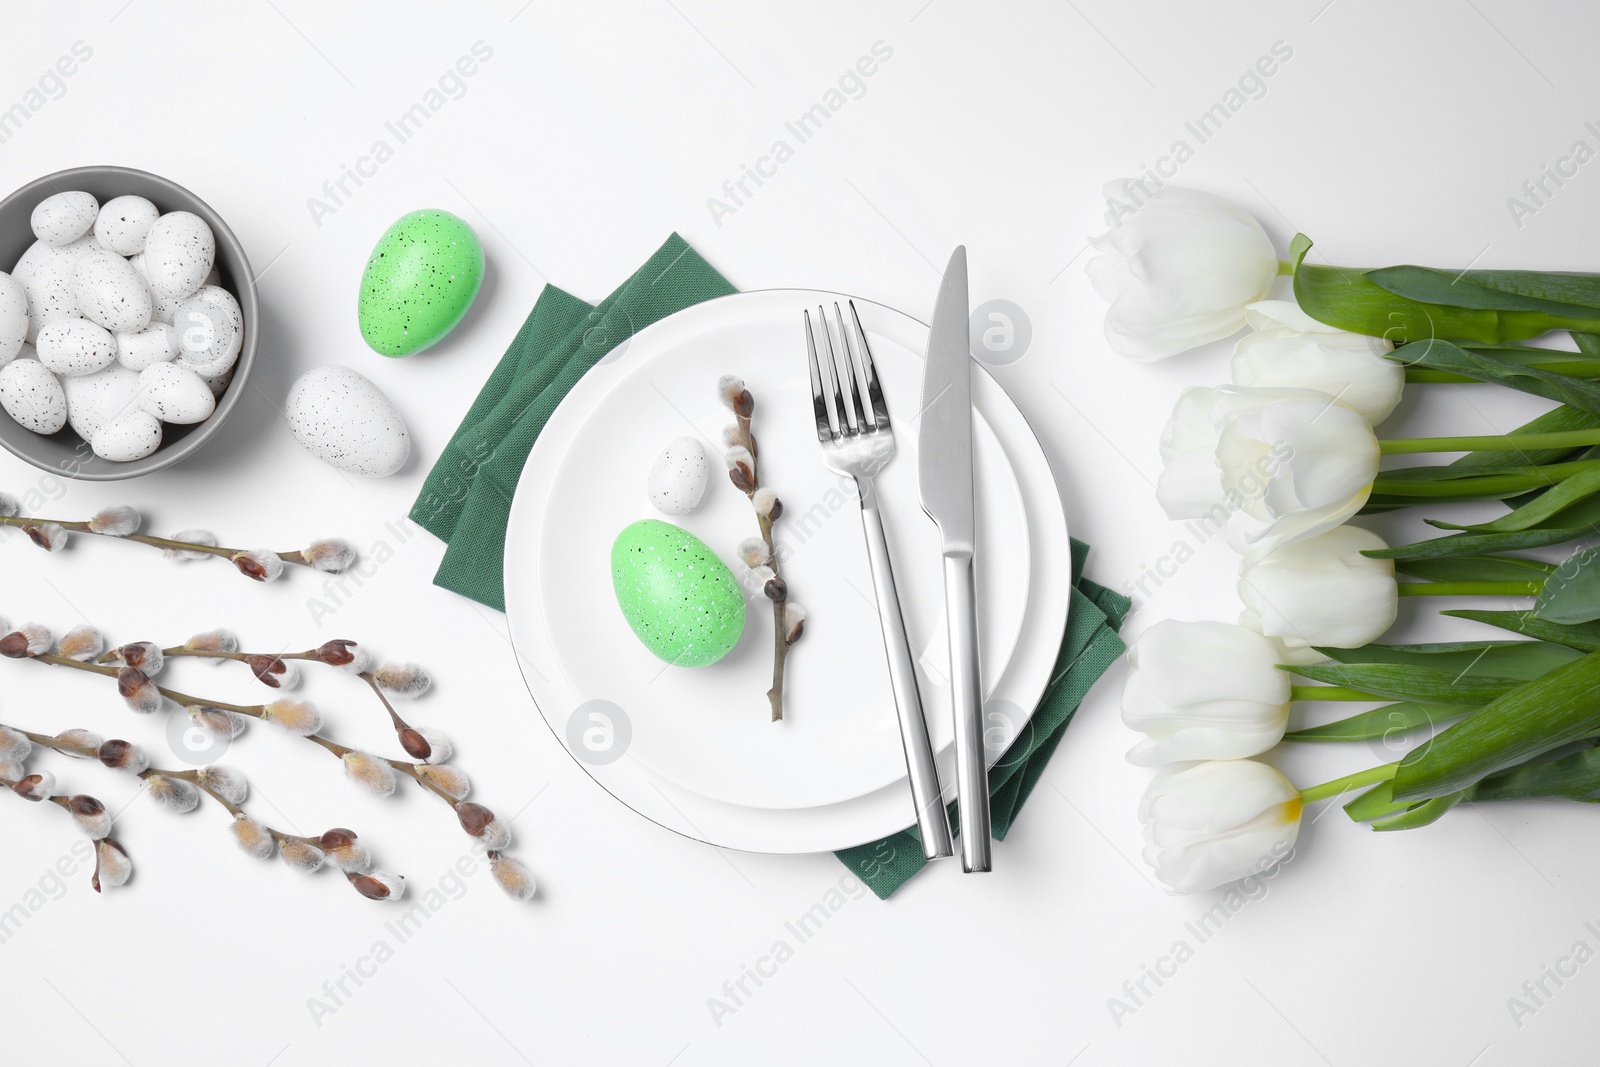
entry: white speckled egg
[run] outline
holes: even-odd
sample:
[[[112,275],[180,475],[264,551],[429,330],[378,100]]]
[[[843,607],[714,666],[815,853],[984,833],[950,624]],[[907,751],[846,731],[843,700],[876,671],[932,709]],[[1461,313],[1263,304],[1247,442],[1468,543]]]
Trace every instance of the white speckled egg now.
[[[359,373],[341,366],[312,369],[295,382],[288,395],[285,412],[295,439],[320,459],[337,469],[382,478],[400,470],[410,453],[410,439],[404,422],[383,392]]]
[[[153,321],[144,330],[118,333],[115,337],[117,360],[123,366],[134,371],[142,371],[153,364],[171,362],[179,354],[177,334],[171,325],[160,321]]]
[[[206,382],[190,368],[174,363],[155,363],[140,373],[141,398],[140,403],[143,409],[164,422],[176,424],[191,424],[205,421],[215,409],[215,398]]]
[[[115,253],[97,249],[80,257],[74,266],[72,279],[73,291],[80,312],[88,319],[113,332],[133,332],[144,328],[151,320],[153,303],[145,282],[127,260]]]
[[[67,376],[79,376],[95,373],[115,362],[117,349],[115,340],[109,331],[86,319],[63,319],[51,323],[39,331],[36,344],[39,361],[51,372]]]
[[[20,347],[16,355],[13,359],[8,359],[0,360],[0,369],[7,365],[15,359],[37,359],[37,353],[35,348],[31,343],[24,342]]]
[[[10,275],[0,271],[0,365],[7,363],[16,357],[26,341],[29,324],[27,294],[22,284]]]
[[[243,328],[241,310],[233,295],[220,287],[207,285],[181,302],[174,315],[173,324],[179,348],[178,360],[204,376],[213,377],[230,370],[241,351]]]
[[[36,238],[52,246],[65,246],[85,236],[95,224],[99,204],[94,196],[84,191],[67,191],[50,196],[35,206],[31,216],[31,226]]]
[[[30,246],[18,260],[11,275],[24,286],[29,306],[29,323],[27,341],[33,343],[40,328],[57,319],[81,317],[73,290],[72,279],[74,266],[81,256],[99,248],[92,237],[85,236],[67,245],[58,247],[39,241]]]
[[[144,254],[140,253],[130,257],[129,263],[144,281],[152,296],[152,320],[172,324],[177,307],[187,295],[174,297],[162,294],[149,285],[148,275],[144,262]]]
[[[159,448],[162,440],[162,425],[159,419],[145,411],[137,410],[127,413],[101,427],[93,436],[90,443],[95,454],[101,458],[115,462],[125,462],[143,458],[151,454]]]
[[[114,364],[92,375],[65,378],[62,382],[66,399],[69,425],[85,442],[91,442],[100,429],[130,412],[142,410],[139,403],[141,390],[139,374],[118,364]]]
[[[209,227],[200,217],[189,212],[177,211],[160,216],[149,228],[145,242],[143,267],[153,292],[172,297],[186,296],[199,289],[212,269],[215,256],[215,239]]]
[[[39,434],[55,434],[66,424],[67,411],[64,390],[58,379],[36,359],[16,359],[0,370],[0,407],[20,425]]]
[[[653,462],[648,478],[647,489],[652,504],[661,512],[671,515],[682,515],[691,512],[699,505],[708,483],[709,465],[703,446],[697,438],[686,436],[671,442],[662,449]]]
[[[93,231],[98,244],[106,250],[125,256],[141,253],[144,249],[148,231],[161,213],[149,199],[134,195],[123,195],[110,200],[100,208],[94,223]]]
[[[234,368],[229,368],[228,370],[218,375],[211,376],[201,375],[214,397],[220,398],[231,382],[234,372]]]

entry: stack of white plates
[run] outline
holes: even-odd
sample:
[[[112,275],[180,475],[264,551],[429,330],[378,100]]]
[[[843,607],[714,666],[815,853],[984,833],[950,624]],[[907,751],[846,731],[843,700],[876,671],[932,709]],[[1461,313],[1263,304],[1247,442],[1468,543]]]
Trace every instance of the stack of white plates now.
[[[772,853],[823,852],[865,843],[906,828],[914,819],[854,486],[825,469],[815,433],[800,313],[851,298],[819,291],[777,290],[739,294],[699,304],[643,330],[586,375],[562,402],[537,442],[518,485],[507,532],[505,579],[510,632],[533,700],[556,736],[599,784],[634,811],[677,833],[725,847]],[[733,549],[758,531],[750,502],[721,474],[722,429],[733,419],[716,394],[719,377],[743,377],[754,396],[761,482],[775,489],[785,507],[775,532],[791,599],[807,609],[805,634],[788,655],[784,721],[772,723],[766,696],[772,673],[772,612],[760,594],[749,604],[745,634],[725,660],[700,670],[666,666],[637,641],[615,603],[609,549],[619,531],[640,518],[666,518],[691,531],[739,569]],[[1039,443],[1014,403],[988,374],[978,370],[974,384],[981,650],[986,692],[986,746],[993,764],[1023,731],[1051,675],[1064,629],[1070,588],[1070,550],[1060,494]],[[886,395],[900,453],[877,480],[904,614],[947,801],[953,796],[953,758],[939,541],[917,498],[917,432],[926,326],[893,309],[856,299]],[[685,435],[700,437],[715,468],[703,504],[687,516],[660,516],[650,507],[644,483],[661,447]]]

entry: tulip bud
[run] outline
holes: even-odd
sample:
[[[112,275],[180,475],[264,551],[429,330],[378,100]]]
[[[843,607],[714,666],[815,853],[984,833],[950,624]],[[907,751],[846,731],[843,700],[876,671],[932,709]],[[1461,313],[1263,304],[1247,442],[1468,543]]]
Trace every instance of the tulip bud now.
[[[117,506],[101,510],[88,521],[90,531],[97,534],[116,537],[125,537],[138,531],[140,524],[140,516],[133,508],[126,506]]]
[[[386,761],[366,753],[352,750],[343,755],[342,760],[346,777],[377,795],[387,797],[394,792],[396,786],[395,771]]]
[[[103,742],[98,751],[98,759],[108,768],[124,770],[134,774],[139,774],[148,768],[150,762],[146,753],[136,745],[121,739],[114,739]]]
[[[529,869],[518,860],[500,853],[496,853],[490,857],[490,870],[495,880],[507,895],[515,900],[524,901],[531,899],[536,895],[537,887]]]
[[[1113,351],[1140,362],[1152,362],[1231,335],[1245,325],[1245,306],[1265,297],[1279,269],[1276,249],[1259,223],[1247,212],[1214,195],[1168,184],[1151,193],[1130,181],[1108,183],[1104,188],[1113,230],[1090,241],[1101,254],[1090,261],[1086,270],[1095,289],[1110,304],[1103,329]]]
[[[46,800],[54,793],[55,783],[55,776],[47,771],[25,775],[11,787],[14,792],[25,799],[36,802]]]
[[[96,659],[104,649],[104,639],[100,632],[91,626],[84,625],[73,629],[61,639],[59,650],[59,655],[81,662],[87,663]]]
[[[1381,536],[1346,524],[1309,539],[1285,545],[1257,559],[1243,562],[1237,590],[1245,605],[1239,623],[1293,648],[1322,647],[1357,648],[1375,641],[1396,621],[1398,593],[1393,560],[1368,558],[1361,552],[1388,548]]]
[[[465,774],[451,766],[434,764],[417,764],[414,769],[422,780],[455,800],[462,800],[470,793],[470,782]]]
[[[257,858],[263,859],[270,858],[277,846],[271,834],[264,826],[248,816],[241,813],[235,816],[231,828],[237,842],[245,852]]]
[[[315,570],[331,573],[340,573],[352,566],[358,557],[352,545],[341,539],[325,539],[314,542],[300,553]]]
[[[240,572],[253,580],[264,583],[274,581],[282,575],[284,567],[282,559],[275,553],[268,550],[247,550],[235,554],[229,558]]]
[[[113,888],[123,886],[131,877],[133,866],[127,853],[115,839],[106,837],[96,841],[96,867],[91,879],[92,888],[98,893],[104,888]]]
[[[375,900],[399,900],[404,894],[405,880],[399,876],[385,871],[372,871],[371,873],[356,875],[350,878],[351,883],[362,896]]]
[[[309,702],[297,700],[279,700],[266,705],[263,711],[262,719],[292,734],[307,736],[318,732],[322,726],[322,718],[319,711]]]
[[[242,805],[248,797],[248,783],[242,774],[230,768],[213,765],[199,769],[196,773],[198,784],[226,802],[236,805]]]
[[[150,714],[162,708],[164,698],[157,687],[139,668],[123,667],[117,673],[118,692],[125,700],[131,710],[141,714]]]
[[[1302,800],[1297,790],[1276,769],[1251,760],[1223,760],[1162,769],[1144,793],[1139,812],[1146,844],[1142,854],[1160,881],[1178,893],[1194,893],[1214,888],[1270,868],[1290,855],[1301,824]]]
[[[1246,315],[1256,332],[1244,336],[1235,347],[1231,364],[1233,384],[1240,386],[1309,389],[1333,396],[1375,425],[1386,419],[1400,401],[1405,375],[1403,366],[1384,357],[1395,348],[1389,340],[1347,332],[1311,319],[1294,301],[1267,300],[1248,305]]]
[[[316,846],[297,839],[286,839],[281,844],[279,850],[281,858],[292,868],[305,872],[314,872],[322,866],[326,858],[325,852]]]
[[[112,828],[112,817],[101,802],[93,797],[79,794],[67,798],[64,805],[84,833],[93,840],[98,840],[107,836]]]
[[[195,784],[185,779],[153,774],[146,778],[150,797],[176,813],[185,814],[193,810],[200,804],[201,792]]]
[[[1122,696],[1122,715],[1125,725],[1148,736],[1127,754],[1130,762],[1148,766],[1198,759],[1234,759],[1266,751],[1281,740],[1287,721],[1290,692],[1290,676],[1276,668],[1281,652],[1274,642],[1241,626],[1223,623],[1164,620],[1145,630],[1128,651],[1129,667]]]
[[[203,530],[193,529],[178,532],[170,540],[214,548],[218,547],[219,543],[215,535]],[[165,548],[163,552],[163,558],[177,562],[201,561],[210,557],[210,553],[178,548]]]
[[[59,551],[68,544],[68,533],[61,525],[53,523],[24,526],[24,531],[33,543],[49,552]]]
[[[413,663],[385,664],[379,667],[373,672],[375,683],[390,697],[401,699],[414,699],[423,695],[431,686],[431,678],[421,667]]]

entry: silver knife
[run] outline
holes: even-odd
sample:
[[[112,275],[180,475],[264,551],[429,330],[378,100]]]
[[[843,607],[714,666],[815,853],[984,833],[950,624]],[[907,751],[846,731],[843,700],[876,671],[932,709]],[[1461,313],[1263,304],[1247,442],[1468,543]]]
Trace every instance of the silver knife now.
[[[942,540],[949,652],[955,731],[956,779],[963,867],[968,873],[991,870],[991,819],[981,716],[982,693],[978,650],[974,568],[975,508],[967,261],[965,246],[958,246],[951,256],[940,287],[931,324],[924,377],[919,436],[919,484],[922,507],[939,528]]]

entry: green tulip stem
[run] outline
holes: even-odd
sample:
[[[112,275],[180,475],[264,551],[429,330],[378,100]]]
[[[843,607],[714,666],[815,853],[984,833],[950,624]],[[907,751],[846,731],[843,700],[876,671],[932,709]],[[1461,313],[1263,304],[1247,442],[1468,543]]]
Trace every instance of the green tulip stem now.
[[[1390,699],[1344,686],[1334,685],[1290,685],[1290,701],[1358,701],[1375,702]]]
[[[1538,596],[1544,583],[1540,581],[1461,581],[1427,582],[1398,582],[1398,591],[1400,596]]]
[[[1380,440],[1380,453],[1387,455],[1438,452],[1500,451],[1523,451],[1556,448],[1564,449],[1600,445],[1600,429],[1520,434],[1417,438],[1399,438]]]
[[[1386,477],[1381,472],[1372,484],[1372,492],[1379,496],[1416,497],[1439,499],[1501,497],[1553,486],[1558,482],[1600,466],[1600,458],[1539,465],[1529,469],[1504,473],[1434,480],[1409,479],[1400,477]],[[1468,438],[1441,438],[1432,440],[1457,442],[1504,441],[1508,438]],[[1576,436],[1579,432],[1523,435],[1528,439]],[[1561,446],[1543,446],[1535,444],[1530,447],[1565,447]],[[1581,433],[1600,435],[1595,431],[1585,431]]]
[[[1462,374],[1422,367],[1408,367],[1405,372],[1405,381],[1409,384],[1456,384],[1475,383],[1483,380]],[[1570,361],[1536,363],[1540,370],[1586,379],[1600,377],[1600,360],[1586,359],[1574,359]]]
[[[1351,790],[1364,788],[1393,778],[1399,765],[1398,762],[1378,766],[1300,790],[1301,803],[1309,804],[1330,797],[1339,796]]]
[[[1295,264],[1289,261],[1279,260],[1278,265],[1277,275],[1281,277],[1288,276],[1293,276],[1295,269]]]

